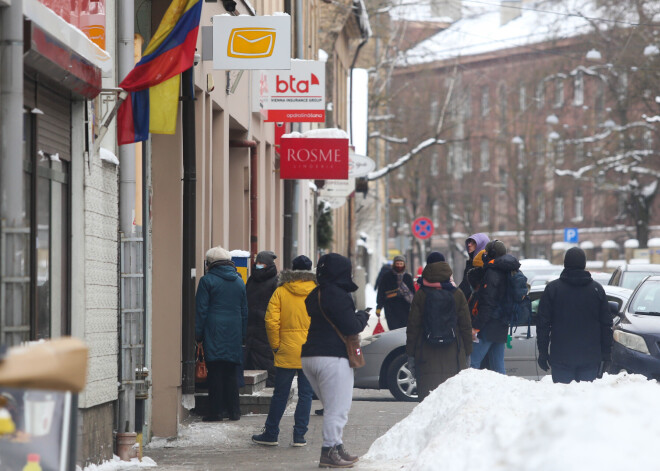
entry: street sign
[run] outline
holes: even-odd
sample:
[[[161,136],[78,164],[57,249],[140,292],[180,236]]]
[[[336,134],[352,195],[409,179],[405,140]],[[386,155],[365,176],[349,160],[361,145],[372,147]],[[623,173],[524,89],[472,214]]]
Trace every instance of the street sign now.
[[[434,231],[434,227],[432,222],[429,218],[423,217],[419,217],[413,221],[412,226],[412,231],[414,236],[420,239],[427,239],[431,237]]]
[[[565,228],[564,231],[564,242],[571,243],[578,243],[578,228]]]

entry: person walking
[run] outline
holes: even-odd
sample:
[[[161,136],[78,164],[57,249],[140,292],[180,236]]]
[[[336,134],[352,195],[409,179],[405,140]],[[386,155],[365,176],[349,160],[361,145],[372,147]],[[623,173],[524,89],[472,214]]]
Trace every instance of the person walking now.
[[[406,265],[404,256],[397,255],[393,260],[392,269],[384,273],[380,281],[377,294],[377,304],[376,315],[379,317],[384,306],[385,310],[385,316],[389,330],[406,327],[411,304],[415,291],[413,280],[410,274],[405,272]]]
[[[277,287],[277,270],[274,261],[277,257],[272,251],[262,251],[257,254],[252,272],[246,283],[246,290],[248,302],[248,321],[245,360],[245,369],[260,370],[266,370],[268,374],[266,387],[274,387],[275,381],[275,374],[274,357],[268,339],[265,322],[265,316],[269,301]]]
[[[467,274],[474,265],[474,258],[480,251],[484,250],[486,245],[490,240],[486,234],[482,233],[476,233],[467,238],[465,242],[466,249],[468,256],[464,270],[462,279],[459,285],[459,289],[461,289],[466,299],[470,299],[471,291]]]
[[[413,298],[406,333],[407,337],[406,350],[408,357],[408,366],[416,379],[419,402],[424,400],[433,389],[468,366],[467,359],[472,350],[472,331],[467,302],[461,290],[456,288],[450,281],[452,270],[441,253],[433,252],[428,258],[422,276],[422,285]],[[451,320],[454,339],[444,344],[433,343],[427,339],[424,316],[434,315]]]
[[[334,328],[339,330],[343,336],[358,334],[363,330],[367,323],[369,315],[366,311],[356,311],[351,293],[359,289],[352,279],[352,267],[349,259],[336,253],[329,253],[322,256],[318,261],[316,273],[318,286],[306,297],[305,304],[311,321],[307,339],[302,348],[302,368],[314,391],[324,405],[323,426],[323,440],[319,468],[351,467],[359,458],[349,453],[344,446],[342,438],[343,430],[347,422],[352,401],[354,374],[349,364],[346,346]]]
[[[310,322],[305,305],[306,296],[316,287],[316,276],[311,270],[312,262],[308,257],[301,255],[293,259],[292,270],[285,270],[280,273],[278,286],[269,302],[265,318],[266,329],[271,348],[274,353],[275,377],[275,384],[268,414],[262,434],[251,436],[254,442],[263,445],[274,446],[278,444],[279,424],[286,408],[293,379],[297,373],[298,399],[294,415],[293,446],[297,447],[306,446],[305,435],[308,428],[313,392],[310,384],[302,370],[301,357],[301,349],[306,340]]]
[[[245,341],[247,329],[247,303],[245,286],[232,261],[229,252],[219,246],[208,250],[206,254],[207,273],[200,279],[196,295],[195,335],[198,342],[202,342],[208,374],[207,378],[209,401],[209,413],[202,419],[207,422],[220,421],[226,416],[231,420],[239,420],[241,415],[236,371],[241,362],[242,345]]]
[[[506,374],[504,363],[504,350],[508,332],[508,325],[503,319],[502,311],[505,307],[507,288],[507,277],[510,272],[518,270],[521,265],[514,256],[506,253],[506,247],[500,240],[493,240],[486,244],[483,260],[485,269],[482,284],[477,293],[476,301],[478,305],[476,315],[472,317],[473,337],[473,349],[471,357],[471,368],[480,368],[484,359],[488,354],[491,369],[502,374]]]
[[[564,269],[559,278],[547,284],[539,303],[537,325],[538,364],[545,372],[551,367],[552,378],[555,383],[569,383],[573,381],[593,381],[597,376],[602,362],[607,363],[611,361],[611,353],[613,333],[612,328],[613,322],[605,292],[600,284],[592,279],[590,273],[585,270],[586,256],[583,250],[577,247],[568,249],[564,257]]]

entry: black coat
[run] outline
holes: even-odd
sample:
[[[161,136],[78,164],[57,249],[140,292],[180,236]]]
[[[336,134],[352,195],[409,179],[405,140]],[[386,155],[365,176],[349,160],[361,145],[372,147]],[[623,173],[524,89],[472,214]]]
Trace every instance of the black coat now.
[[[540,355],[547,354],[550,346],[550,365],[563,365],[571,367],[594,365],[610,358],[612,343],[612,318],[605,293],[601,285],[593,280],[589,272],[579,269],[564,269],[559,279],[548,283],[540,300],[538,311],[537,330],[537,341]]]
[[[492,342],[499,343],[506,343],[508,326],[502,319],[503,316],[499,313],[506,298],[507,286],[507,277],[510,272],[519,269],[520,264],[516,258],[508,253],[489,262],[484,266],[485,272],[482,284],[476,294],[478,303],[476,316],[472,320],[472,327],[479,330],[478,338]]]
[[[275,371],[273,354],[267,336],[265,322],[265,316],[269,301],[277,286],[277,269],[275,265],[268,265],[261,269],[254,269],[252,275],[247,279],[246,287],[248,314],[246,348],[246,369],[268,370],[269,374],[268,385],[272,385]]]
[[[326,356],[348,358],[345,345],[336,332],[324,316],[319,305],[319,290],[322,309],[325,314],[344,336],[361,333],[366,325],[369,315],[364,311],[355,311],[355,307],[351,293],[357,289],[351,278],[351,264],[347,258],[333,253],[323,255],[319,261],[317,272],[317,280],[319,284],[307,297],[305,301],[308,314],[311,320],[306,342],[302,347],[301,357]]]
[[[406,326],[411,304],[403,296],[399,295],[389,298],[387,296],[387,292],[394,291],[398,289],[397,273],[390,268],[389,272],[384,273],[380,281],[377,296],[377,309],[384,306],[387,323],[390,330]],[[402,282],[406,285],[414,297],[415,291],[414,283],[411,274],[403,273]]]

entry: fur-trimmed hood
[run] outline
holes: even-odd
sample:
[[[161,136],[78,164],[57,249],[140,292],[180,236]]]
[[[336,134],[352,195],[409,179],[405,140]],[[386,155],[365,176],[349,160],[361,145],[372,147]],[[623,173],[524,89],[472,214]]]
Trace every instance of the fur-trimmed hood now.
[[[290,282],[297,281],[312,281],[316,282],[316,275],[313,271],[299,270],[284,270],[279,274],[278,283],[278,287]]]

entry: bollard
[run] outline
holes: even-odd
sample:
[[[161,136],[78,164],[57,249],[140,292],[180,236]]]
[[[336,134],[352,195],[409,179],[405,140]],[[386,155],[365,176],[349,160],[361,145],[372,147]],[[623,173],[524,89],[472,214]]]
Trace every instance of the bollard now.
[[[135,447],[136,443],[137,434],[134,432],[118,432],[116,435],[116,452],[118,457],[123,461],[129,461],[133,458],[137,458],[137,448]]]

